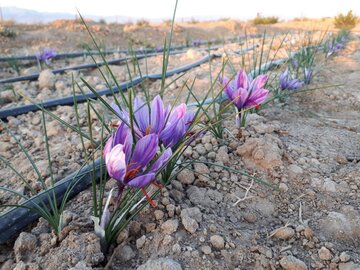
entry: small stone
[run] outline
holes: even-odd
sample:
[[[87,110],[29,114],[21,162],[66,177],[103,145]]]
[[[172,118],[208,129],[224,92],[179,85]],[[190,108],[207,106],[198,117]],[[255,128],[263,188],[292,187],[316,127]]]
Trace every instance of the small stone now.
[[[126,245],[122,246],[119,246],[114,250],[115,256],[118,259],[123,262],[126,262],[134,258],[136,255],[135,253],[130,246]]]
[[[308,269],[305,263],[302,261],[293,256],[289,255],[289,256],[284,257],[280,260],[280,264],[283,269],[286,270],[306,270]]]
[[[289,188],[288,187],[285,183],[280,183],[279,188],[280,192],[287,192]]]
[[[217,154],[216,155],[216,161],[224,162],[222,163],[224,164],[229,164],[229,160],[230,160],[228,152],[228,150],[227,146],[224,146],[220,147]]]
[[[304,230],[304,235],[307,239],[311,239],[314,235],[314,233],[312,229],[308,227],[307,226]]]
[[[54,87],[55,81],[55,76],[52,72],[51,70],[47,69],[45,70],[43,70],[39,75],[38,82],[39,80],[39,88],[42,89],[47,88],[51,89]]]
[[[292,179],[296,179],[302,175],[303,173],[303,169],[300,167],[294,164],[293,164],[289,166],[288,169],[289,178]]]
[[[154,214],[156,220],[161,220],[164,216],[164,212],[160,210],[156,210],[155,209]]]
[[[136,245],[137,249],[141,249],[144,245],[146,241],[146,236],[144,235],[142,236],[136,240]]]
[[[355,262],[348,262],[346,263],[339,263],[338,268],[338,270],[360,270],[360,265],[358,264],[353,263]]]
[[[173,253],[177,254],[181,252],[181,248],[179,244],[177,243],[173,245],[172,250]]]
[[[214,235],[210,237],[210,241],[213,247],[220,250],[224,248],[225,244],[224,238],[218,235]]]
[[[212,251],[210,246],[206,245],[201,247],[201,251],[206,255],[212,254],[211,253]]]
[[[273,237],[283,240],[288,240],[292,238],[295,234],[295,230],[289,227],[284,227],[286,228],[281,228],[277,230],[276,231],[273,235]]]
[[[202,163],[195,163],[194,165],[194,169],[196,173],[201,174],[209,174],[210,172],[209,168],[207,167],[208,166]]]
[[[202,218],[199,208],[195,207],[193,208],[183,209],[181,212],[181,220],[186,230],[192,234],[196,232],[196,231],[199,227],[198,221],[200,222]]]
[[[333,181],[331,180],[325,180],[324,184],[323,185],[323,190],[329,192],[336,192],[337,190],[336,186],[338,185]]]
[[[347,158],[343,155],[339,154],[336,156],[336,159],[337,163],[342,164],[347,164],[348,162]]]
[[[256,214],[252,213],[244,213],[243,216],[244,220],[248,222],[249,223],[255,223],[257,219],[257,218]]]
[[[175,212],[175,206],[172,204],[168,204],[166,207],[166,209],[170,218],[172,218],[174,216]]]
[[[181,171],[180,172],[177,176],[177,179],[183,184],[188,184],[188,185],[193,183],[195,179],[195,176],[193,172],[186,168]]]
[[[205,152],[207,152],[205,148],[202,144],[198,144],[195,148],[195,149],[198,153],[199,155],[203,155],[207,153]]]
[[[341,256],[339,257],[341,262],[347,262],[351,259],[350,255],[345,252],[343,252],[339,255]]]
[[[14,246],[14,250],[16,259],[16,262],[25,261],[26,261],[28,256],[29,256],[34,252],[37,245],[37,240],[36,236],[30,233],[25,232],[21,232],[19,236],[15,242]]]
[[[173,233],[177,231],[178,225],[178,220],[176,219],[171,219],[169,220],[168,220],[161,225],[161,230],[162,230],[164,234],[168,234],[168,235]]]
[[[327,261],[331,260],[332,256],[331,252],[325,247],[321,247],[318,251],[318,255],[321,260],[323,261]]]
[[[180,264],[172,259],[168,258],[158,258],[156,259],[149,259],[145,264],[141,265],[136,269],[138,270],[182,270],[182,268]]]

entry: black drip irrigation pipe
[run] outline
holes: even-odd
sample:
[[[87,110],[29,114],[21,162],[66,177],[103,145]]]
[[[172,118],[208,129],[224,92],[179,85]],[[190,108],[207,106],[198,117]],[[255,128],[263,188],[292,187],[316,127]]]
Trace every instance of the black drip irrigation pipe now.
[[[101,90],[97,91],[97,95],[93,93],[89,93],[77,95],[68,96],[49,100],[39,103],[39,105],[30,104],[6,109],[0,110],[0,119],[5,120],[10,116],[16,116],[27,113],[33,111],[37,111],[41,108],[49,108],[57,106],[73,105],[75,99],[77,103],[85,102],[89,99],[96,99],[97,96],[112,95],[120,91],[125,91],[131,87],[136,85],[140,83],[145,79],[149,79],[153,80],[162,79],[162,73],[157,74],[152,74],[136,77],[129,81],[119,84],[119,87],[108,88]],[[200,65],[208,62],[212,59],[216,57],[221,57],[221,54],[212,53],[206,56],[197,61],[171,70],[165,73],[165,77],[169,77],[174,75],[180,73],[187,71]],[[243,50],[243,53],[247,52],[253,49],[254,47]]]
[[[93,177],[94,175],[99,180],[101,172],[100,167],[104,167],[104,165],[99,158],[92,164],[84,167],[78,171],[71,174],[55,184],[54,187],[50,188],[35,195],[20,205],[24,206],[22,207],[13,208],[1,215],[0,216],[0,244],[4,244],[23,229],[29,224],[35,221],[40,217],[38,213],[31,211],[25,207],[29,207],[34,208],[35,205],[43,205],[41,204],[49,205],[49,197],[52,197],[55,192],[57,204],[60,205],[67,190],[73,187],[69,193],[68,199],[72,198],[91,185]],[[96,168],[94,173],[94,167]]]
[[[55,59],[73,58],[77,57],[93,55],[106,54],[122,53],[129,54],[135,53],[136,54],[159,53],[164,52],[164,48],[157,48],[153,49],[148,49],[126,50],[125,49],[102,51],[103,52],[95,51],[84,51],[80,52],[62,53],[57,54],[52,58]],[[224,40],[217,40],[213,42],[209,41],[202,41],[196,45],[181,45],[170,47],[170,51],[178,50],[182,50],[188,48],[197,47],[203,45],[210,44],[218,44],[222,42],[230,41],[234,42],[239,41],[240,43],[240,39],[244,39],[247,37],[243,37],[239,38],[231,38]],[[16,56],[0,57],[0,62],[16,61],[25,60],[37,60],[37,55],[28,55],[26,56]],[[253,34],[248,36],[250,38],[256,38],[262,35],[257,34]]]
[[[58,204],[61,203],[65,193],[70,186],[75,185],[69,195],[69,200],[91,185],[94,174],[97,181],[100,179],[100,168],[105,166],[100,159],[96,159],[93,164],[85,166],[80,170],[71,174],[55,184],[53,188],[48,190],[43,191],[21,204],[21,206],[26,206],[31,207],[35,204],[49,203],[49,196],[54,192]],[[33,212],[28,209],[17,207],[18,208],[13,208],[0,216],[0,244],[4,244],[23,229],[29,224],[35,221],[39,218],[39,214]],[[264,71],[266,68],[270,68],[277,64],[283,63],[287,59],[281,59],[276,62],[272,61],[261,66]],[[201,64],[200,61],[209,61],[209,55],[206,60],[202,59],[196,62]],[[161,78],[161,73],[159,77],[154,75],[154,78]],[[186,67],[186,66],[179,68],[180,69]],[[218,57],[221,55],[215,55]],[[191,104],[187,105],[191,107]],[[95,172],[93,171],[95,166]]]
[[[105,63],[106,62],[101,62],[89,64],[85,64],[73,66],[70,66],[62,68],[52,70],[50,71],[54,74],[60,74],[70,70],[76,70],[96,68],[100,67],[107,64],[109,65],[113,65],[120,64],[128,60],[132,60],[134,59],[139,60],[150,57],[155,56],[161,55],[164,53],[162,52],[154,52],[154,53],[135,55],[132,57],[126,57],[118,59],[110,60]],[[9,78],[3,79],[0,80],[0,84],[10,83],[24,81],[28,81],[37,80],[40,74],[41,73],[35,73],[28,75]],[[177,50],[179,51],[170,51],[169,54],[172,55],[180,54],[186,52],[182,50]],[[216,46],[208,49],[209,50],[216,50],[223,47],[224,46]],[[238,53],[242,50],[237,50],[239,51],[234,51],[234,53]]]

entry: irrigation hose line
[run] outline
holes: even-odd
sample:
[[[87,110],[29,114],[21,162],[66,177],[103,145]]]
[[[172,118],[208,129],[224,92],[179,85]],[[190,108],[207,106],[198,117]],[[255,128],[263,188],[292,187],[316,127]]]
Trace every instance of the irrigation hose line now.
[[[91,92],[89,93],[69,96],[53,99],[42,102],[38,106],[33,104],[24,105],[16,107],[5,109],[0,110],[0,119],[5,120],[10,116],[16,116],[27,113],[32,111],[36,111],[40,110],[39,106],[43,107],[44,108],[49,108],[58,106],[73,105],[75,99],[77,103],[85,102],[89,99],[96,99],[98,94],[98,96],[111,95],[120,91],[125,91],[130,88],[140,83],[146,79],[155,80],[162,79],[162,73],[156,74],[150,74],[133,78],[131,81],[127,81],[120,84],[119,83],[119,87],[108,88],[101,90],[97,91],[97,96]],[[206,56],[197,61],[171,70],[165,73],[165,78],[169,77],[179,73],[185,72],[210,61],[212,59],[223,55],[214,53]],[[241,51],[244,53],[253,49],[253,47]]]
[[[161,55],[163,53],[159,52],[155,52],[157,53],[152,53],[146,54],[136,55],[132,57],[126,57],[118,59],[110,60],[105,63],[106,62],[101,62],[89,64],[85,64],[73,66],[70,66],[62,68],[52,70],[50,71],[54,74],[64,73],[65,71],[74,70],[88,69],[97,68],[107,64],[110,65],[117,65],[122,63],[128,60],[139,60],[150,57],[155,56]],[[0,84],[10,83],[24,81],[30,80],[28,81],[37,80],[39,77],[40,73],[35,73],[28,75],[9,78],[3,79],[0,80]],[[185,53],[185,51],[181,50],[177,51],[170,51],[169,55],[175,55]],[[217,46],[209,48],[209,50],[216,50],[223,47],[224,46]],[[196,50],[203,50],[198,48],[197,48]]]
[[[34,203],[38,204],[42,203],[49,204],[48,198],[55,193],[56,198],[58,205],[60,205],[67,189],[74,184],[73,188],[69,195],[68,199],[72,198],[92,184],[92,175],[96,176],[97,182],[100,178],[100,168],[105,166],[100,159],[97,159],[91,164],[84,167],[78,171],[71,174],[58,182],[50,189],[43,191],[24,202],[20,205],[30,207],[34,205]],[[18,207],[11,209],[0,216],[0,244],[4,244],[18,233],[29,224],[40,218],[38,214],[25,208]],[[284,59],[280,59],[276,61],[271,61],[261,66],[260,70],[264,71],[287,61],[289,58]],[[176,70],[188,68],[195,64],[193,63],[168,72],[171,74],[177,74]],[[209,61],[211,55],[196,62],[199,65],[204,62]],[[159,75],[153,75],[153,78],[161,78],[161,74]],[[94,166],[96,168],[94,173],[93,170]],[[291,56],[294,57],[296,53]]]
[[[123,49],[103,51],[102,52],[96,51],[84,51],[80,52],[62,53],[57,54],[52,59],[62,59],[93,55],[106,54],[122,53],[129,54],[133,53],[138,54],[157,53],[161,53],[165,50],[162,48],[157,49],[139,49],[131,51]],[[216,40],[212,42],[202,41],[196,46],[194,45],[181,45],[170,47],[170,51],[176,50],[180,50],[193,47],[196,47],[208,44],[210,43],[217,44],[228,41],[234,42],[243,39],[248,38],[245,36],[235,38],[230,38],[222,40]],[[23,60],[37,60],[37,55],[26,55],[24,56],[16,56],[0,57],[0,62],[18,61]],[[255,38],[261,36],[260,34],[252,34],[247,37],[251,38]]]

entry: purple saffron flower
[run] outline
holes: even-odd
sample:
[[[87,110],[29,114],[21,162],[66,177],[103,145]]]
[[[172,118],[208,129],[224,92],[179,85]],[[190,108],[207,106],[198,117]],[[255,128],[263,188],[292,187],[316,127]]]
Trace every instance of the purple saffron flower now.
[[[166,149],[156,161],[155,159],[158,149],[158,136],[155,134],[150,134],[143,137],[136,142],[133,151],[133,138],[127,126],[122,122],[118,128],[115,134],[109,138],[104,148],[104,156],[108,173],[114,179],[118,182],[119,187],[129,186],[136,188],[143,188],[152,182],[155,178],[156,174],[170,158],[172,154],[171,148]]]
[[[194,113],[188,112],[185,104],[183,103],[171,110],[171,106],[166,109],[160,96],[156,96],[149,107],[140,98],[136,97],[134,100],[134,122],[136,135],[141,138],[142,137],[151,134],[157,134],[162,144],[166,147],[173,147],[185,135],[191,124],[194,117]],[[128,115],[128,112],[120,110],[117,106],[112,106],[122,119],[128,123],[130,122]]]
[[[197,47],[201,45],[202,43],[203,42],[199,39],[194,39],[196,40],[192,40],[192,45]]]
[[[234,80],[230,81],[225,77],[219,79],[225,88],[224,90],[227,96],[233,103],[240,112],[241,109],[248,108],[259,107],[266,99],[269,92],[268,90],[263,88],[267,82],[268,76],[266,75],[260,75],[254,79],[247,75],[245,71],[241,70],[236,76]]]
[[[306,68],[305,66],[304,73],[304,83],[306,84],[310,84],[312,78],[312,74],[313,72],[310,68]]]
[[[282,73],[281,73],[279,78],[280,84],[280,89],[283,90],[294,90],[302,86],[303,84],[303,82],[297,79],[293,79],[290,74],[288,70],[286,70]]]
[[[57,55],[55,51],[56,50],[54,50],[50,48],[44,48],[42,52],[38,52],[36,55],[38,61],[41,62],[45,62],[46,64],[50,63],[48,62]]]

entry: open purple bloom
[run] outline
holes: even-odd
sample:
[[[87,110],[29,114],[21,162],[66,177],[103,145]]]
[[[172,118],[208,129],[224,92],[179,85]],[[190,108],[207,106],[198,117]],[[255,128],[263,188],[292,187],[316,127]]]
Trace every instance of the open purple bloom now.
[[[114,179],[121,185],[139,188],[143,188],[155,179],[156,174],[170,158],[172,154],[171,148],[166,149],[156,161],[155,159],[158,149],[158,136],[155,134],[149,134],[139,139],[133,148],[133,138],[127,126],[122,122],[114,135],[109,138],[104,148],[104,156],[108,173]]]
[[[304,71],[304,80],[305,84],[310,84],[312,77],[312,73],[313,73],[311,69],[309,68],[305,68]]]
[[[267,75],[260,75],[253,79],[244,72],[246,71],[240,70],[234,79],[235,80],[230,81],[225,77],[219,79],[225,88],[224,90],[228,98],[231,100],[238,110],[242,109],[247,108],[257,107],[265,101],[269,92],[267,89],[263,89],[267,81],[268,77]]]
[[[56,56],[57,55],[55,51],[56,50],[54,50],[50,48],[44,48],[42,52],[38,52],[36,55],[38,61],[43,62],[45,62],[47,65],[49,61],[50,60]]]
[[[297,79],[293,79],[290,74],[288,70],[286,70],[282,73],[281,73],[279,78],[280,84],[280,89],[283,90],[294,90],[302,86],[303,84],[303,82]]]
[[[166,147],[173,147],[185,134],[193,121],[194,115],[192,112],[188,112],[185,104],[183,103],[171,110],[171,106],[166,109],[160,96],[156,96],[150,106],[137,97],[134,100],[134,121],[136,136],[141,137],[151,134],[157,134],[162,144]],[[128,112],[120,110],[117,106],[112,106],[122,119],[128,123],[130,122],[128,115]]]

